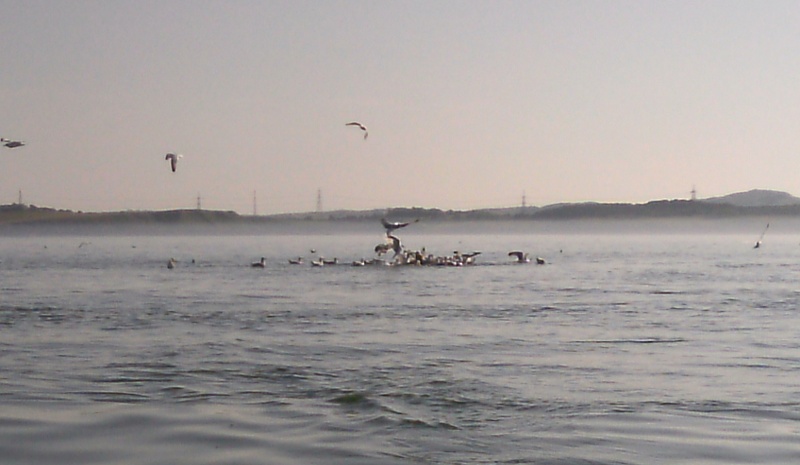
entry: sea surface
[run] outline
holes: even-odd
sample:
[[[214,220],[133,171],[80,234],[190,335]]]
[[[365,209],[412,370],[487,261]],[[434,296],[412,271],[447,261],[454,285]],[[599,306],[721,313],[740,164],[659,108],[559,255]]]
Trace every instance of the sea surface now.
[[[756,234],[415,234],[410,227],[402,236],[406,246],[440,254],[481,251],[476,265],[461,267],[349,267],[350,261],[371,256],[383,233],[330,234],[0,237],[0,464],[93,464],[783,464],[800,464],[800,234],[767,235],[761,248],[753,249]],[[513,264],[506,253],[518,249],[546,259],[547,265]],[[340,259],[337,266],[312,267],[307,262],[318,256]],[[289,265],[288,258],[307,257],[305,265]],[[263,256],[268,262],[264,269],[249,266]],[[174,269],[166,268],[170,256],[178,261]]]

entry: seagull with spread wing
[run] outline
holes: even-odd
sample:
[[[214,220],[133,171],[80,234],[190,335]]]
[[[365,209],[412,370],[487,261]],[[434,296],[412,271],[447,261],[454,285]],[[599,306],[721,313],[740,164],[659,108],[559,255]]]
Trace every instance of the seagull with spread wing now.
[[[364,139],[366,140],[368,136],[368,131],[366,127],[362,124],[358,122],[355,121],[344,124],[347,126],[355,126],[364,131]]]
[[[8,148],[15,148],[20,147],[25,145],[26,144],[22,141],[16,140],[12,140],[5,138],[0,138],[0,142],[4,146]]]
[[[172,172],[176,172],[177,163],[179,159],[180,159],[184,156],[180,154],[171,153],[167,153],[165,157],[165,160],[169,160],[171,165],[171,168]]]
[[[394,230],[408,226],[411,222],[390,222],[385,218],[381,218],[381,222],[386,230],[387,235],[391,234]],[[413,221],[414,224],[420,221],[417,219]]]

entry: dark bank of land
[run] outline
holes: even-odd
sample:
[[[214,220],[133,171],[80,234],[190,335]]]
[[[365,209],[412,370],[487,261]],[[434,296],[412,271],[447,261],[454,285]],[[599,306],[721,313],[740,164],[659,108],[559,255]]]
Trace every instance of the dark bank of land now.
[[[295,213],[257,216],[243,215],[230,211],[194,210],[101,212],[82,212],[16,204],[0,206],[0,232],[34,231],[38,228],[67,231],[89,227],[134,230],[157,226],[177,226],[181,225],[203,227],[223,226],[256,227],[260,226],[364,223],[377,222],[383,217],[399,220],[419,219],[429,224],[436,223],[509,221],[526,222],[576,220],[625,220],[702,219],[706,220],[748,218],[789,218],[800,219],[800,199],[781,192],[756,190],[712,199],[698,200],[658,200],[641,204],[619,203],[584,203],[562,204],[539,207],[533,206],[456,211],[421,207]]]

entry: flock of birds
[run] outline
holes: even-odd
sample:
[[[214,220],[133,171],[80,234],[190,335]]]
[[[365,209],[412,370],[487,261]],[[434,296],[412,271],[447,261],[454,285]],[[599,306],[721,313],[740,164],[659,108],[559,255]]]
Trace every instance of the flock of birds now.
[[[450,255],[436,255],[428,253],[424,247],[420,250],[413,250],[405,248],[395,231],[420,221],[419,219],[409,222],[391,222],[382,217],[381,223],[385,231],[385,241],[378,244],[373,249],[377,257],[369,259],[363,258],[351,262],[350,266],[365,266],[372,265],[395,266],[413,265],[420,266],[461,266],[474,265],[481,252],[477,251],[466,253],[455,251]],[[527,253],[520,251],[512,251],[507,254],[512,259],[511,263],[523,264],[534,263],[541,265],[547,264],[543,258],[537,257],[532,260]],[[338,258],[329,259],[319,256],[309,262],[312,267],[320,267],[340,264]],[[268,262],[264,256],[258,261],[251,263],[252,268],[266,268]],[[303,257],[288,259],[288,265],[302,265],[306,263]],[[176,262],[172,258],[168,263],[168,268],[173,268]],[[391,259],[384,258],[389,252],[393,252]],[[310,253],[316,254],[316,249],[310,249]]]
[[[0,144],[7,148],[11,149],[21,147],[26,145],[24,141],[8,139],[4,137],[0,137]],[[183,158],[183,154],[173,153],[166,153],[165,160],[170,162],[170,167],[172,172],[176,172],[178,161]],[[345,126],[353,126],[363,131],[365,141],[368,137],[368,130],[366,126],[361,123],[353,120],[352,122],[346,123]]]
[[[350,266],[367,266],[371,265],[394,266],[404,266],[408,265],[423,266],[466,266],[475,264],[480,251],[465,253],[455,251],[450,255],[436,255],[428,253],[424,247],[420,250],[407,249],[394,231],[419,222],[419,218],[410,222],[391,222],[382,217],[381,223],[385,230],[385,240],[374,247],[375,257],[370,259],[363,258],[351,262]],[[510,263],[519,264],[535,263],[541,265],[547,264],[545,260],[540,257],[530,258],[529,254],[521,251],[510,251],[507,256],[513,259]],[[329,259],[320,256],[307,262],[313,267],[321,267],[341,264],[338,258]],[[260,260],[250,263],[251,268],[267,268],[267,258],[261,256]],[[302,265],[306,263],[303,256],[288,259],[288,265]],[[175,268],[178,262],[171,257],[167,263],[167,268],[171,269]],[[393,252],[391,259],[384,258],[389,252]],[[317,249],[310,249],[310,254],[317,254]]]
[[[172,172],[176,172],[178,160],[184,157],[182,154],[172,153],[167,153],[164,159],[170,162],[170,167]],[[358,128],[363,131],[364,135],[364,139],[366,140],[368,136],[368,132],[367,127],[360,123],[355,121],[344,124],[347,126],[353,126]]]
[[[352,266],[362,266],[378,264],[391,265],[423,265],[446,266],[460,266],[474,264],[477,256],[482,252],[461,253],[456,250],[452,255],[444,256],[437,256],[427,253],[426,249],[418,250],[409,250],[403,247],[401,240],[393,233],[397,230],[419,221],[419,219],[409,222],[390,222],[382,217],[381,223],[385,230],[386,240],[373,248],[378,258],[368,260],[363,258],[352,262]],[[514,258],[514,263],[530,263],[531,261],[528,254],[521,251],[510,251],[507,256]],[[178,161],[183,158],[182,154],[169,152],[165,156],[165,160],[170,162],[169,166],[172,172],[176,172]],[[11,149],[26,146],[25,142],[18,140],[13,140],[2,137],[0,143],[5,147]],[[310,262],[312,266],[335,265],[339,263],[337,257],[330,261],[320,257]],[[353,121],[345,124],[363,131],[363,139],[367,139],[369,134],[366,126],[359,122]],[[266,258],[262,256],[260,260],[250,265],[255,268],[266,268]],[[299,265],[304,263],[303,257],[299,257],[295,259],[289,259],[289,264]],[[167,268],[172,269],[176,266],[177,260],[170,258],[167,264]],[[382,257],[390,252],[394,252],[393,258],[389,262]],[[546,264],[545,259],[536,256],[535,263],[540,264]],[[312,248],[311,253],[316,253]]]

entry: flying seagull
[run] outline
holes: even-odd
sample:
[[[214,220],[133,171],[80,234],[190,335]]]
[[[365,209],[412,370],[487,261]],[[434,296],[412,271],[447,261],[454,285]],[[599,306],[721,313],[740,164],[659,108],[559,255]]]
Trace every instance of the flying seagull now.
[[[411,222],[407,222],[403,223],[399,222],[390,222],[385,219],[387,218],[381,218],[381,222],[386,230],[387,235],[391,234],[394,230],[408,226]],[[419,222],[419,219],[417,219],[412,222],[414,223]]]
[[[391,248],[394,252],[394,257],[396,257],[400,254],[402,253],[402,245],[400,239],[395,236],[387,234],[387,239],[391,240],[392,244],[391,243]]]
[[[165,160],[169,160],[171,165],[172,172],[175,172],[178,160],[182,158],[184,156],[180,154],[169,153],[165,155]]]
[[[10,148],[15,148],[20,147],[25,145],[26,144],[22,141],[11,140],[4,138],[0,138],[0,143],[2,143],[5,147]]]
[[[345,124],[347,126],[356,126],[361,129],[364,133],[364,139],[366,140],[368,136],[368,131],[366,127],[362,124],[358,122],[353,121]]]

